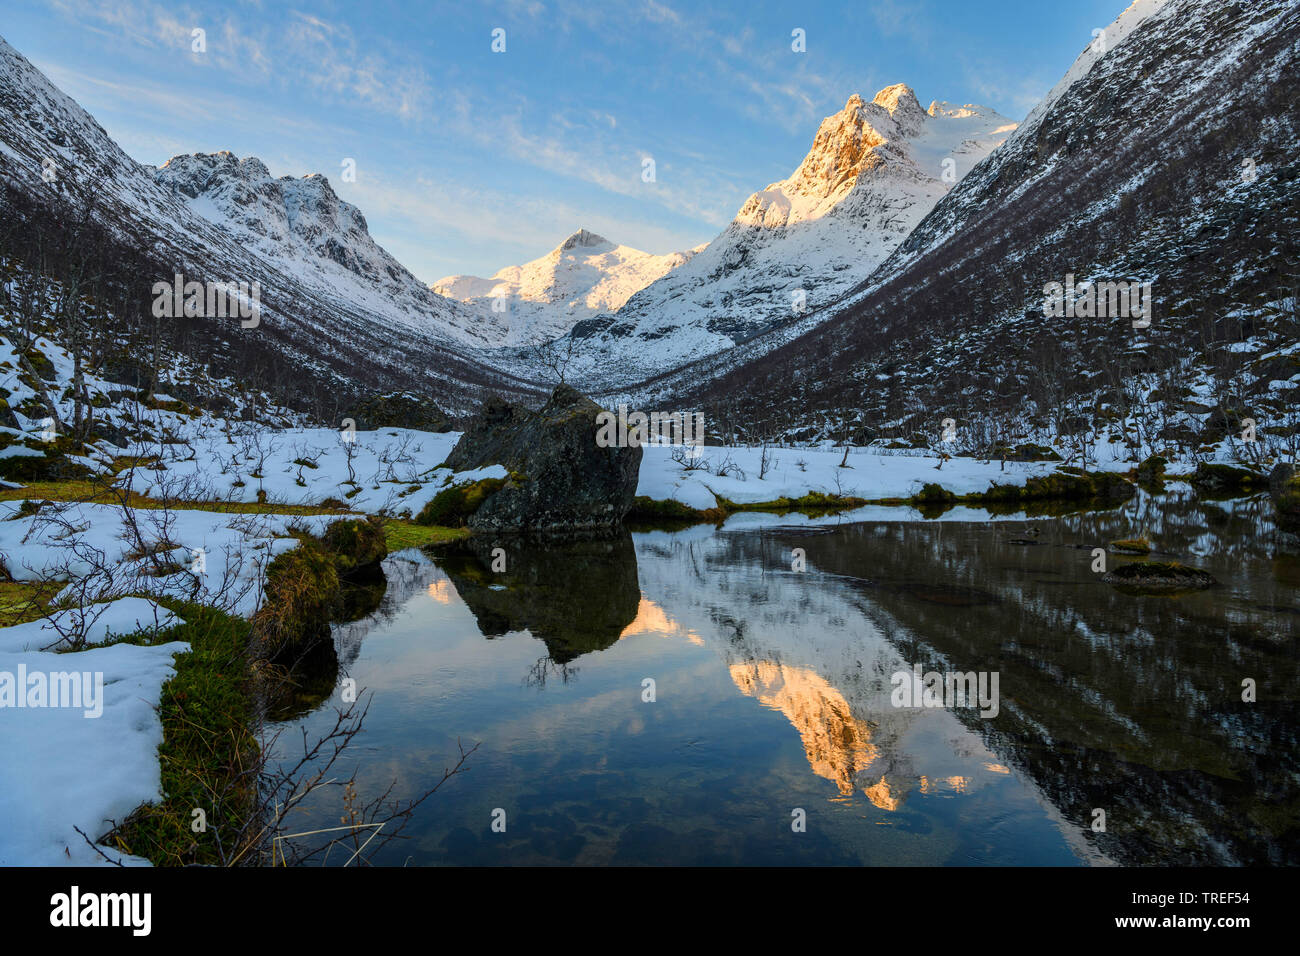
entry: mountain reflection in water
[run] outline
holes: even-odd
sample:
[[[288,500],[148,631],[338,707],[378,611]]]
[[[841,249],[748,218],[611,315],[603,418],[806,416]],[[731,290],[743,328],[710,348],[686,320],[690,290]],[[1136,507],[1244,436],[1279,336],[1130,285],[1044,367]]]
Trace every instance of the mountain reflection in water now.
[[[434,558],[408,551],[388,559],[389,590],[375,615],[335,632],[343,669],[375,694],[360,750],[350,757],[370,790],[398,780],[398,795],[414,795],[435,780],[460,741],[482,743],[467,772],[438,792],[380,863],[1097,864],[1297,863],[1300,859],[1296,730],[1298,584],[1294,559],[1277,553],[1267,501],[1210,502],[1141,496],[1116,511],[1008,521],[871,521],[869,511],[836,520],[745,516],[738,522],[558,546],[479,542]],[[1222,587],[1175,597],[1132,596],[1113,590],[1091,571],[1092,548],[1145,534],[1166,557],[1211,570]],[[917,664],[926,670],[999,672],[1002,707],[990,720],[973,708],[897,708],[890,703],[891,675]],[[1258,681],[1258,702],[1241,701],[1241,681]],[[506,548],[506,572],[491,571],[494,546]],[[507,811],[506,833],[489,829],[494,808]],[[333,717],[328,706],[303,721],[309,730]],[[807,572],[790,569],[795,546],[807,553]],[[1097,807],[1106,810],[1106,832],[1090,829]],[[806,831],[790,826],[798,809],[806,813]],[[321,804],[312,811],[327,820],[339,809]]]

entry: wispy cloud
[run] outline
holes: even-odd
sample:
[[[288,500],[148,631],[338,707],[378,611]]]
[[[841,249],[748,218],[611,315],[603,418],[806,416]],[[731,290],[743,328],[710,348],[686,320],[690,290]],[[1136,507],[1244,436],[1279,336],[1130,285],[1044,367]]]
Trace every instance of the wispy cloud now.
[[[651,225],[643,219],[611,215],[597,204],[577,204],[435,180],[419,174],[410,180],[368,175],[346,188],[349,199],[387,222],[384,233],[375,237],[424,281],[432,283],[454,272],[474,271],[485,249],[496,253],[496,269],[478,269],[485,274],[541,256],[578,228],[586,228],[622,243],[656,253],[687,250],[705,240],[699,235]],[[470,256],[459,257],[454,250],[467,244],[473,248]]]
[[[905,38],[918,47],[923,49],[929,43],[931,36],[930,25],[934,19],[923,0],[871,0],[868,8],[875,23],[882,35],[893,38]]]

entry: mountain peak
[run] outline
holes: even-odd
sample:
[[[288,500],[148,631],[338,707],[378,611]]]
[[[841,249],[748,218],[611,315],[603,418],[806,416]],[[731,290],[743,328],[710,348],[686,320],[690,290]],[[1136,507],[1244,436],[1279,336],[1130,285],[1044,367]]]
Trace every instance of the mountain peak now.
[[[541,335],[551,339],[570,330],[575,323],[598,315],[615,313],[637,292],[690,260],[699,249],[657,255],[614,243],[582,227],[547,254],[526,263],[504,267],[489,278],[467,275],[449,275],[430,286],[436,294],[474,305],[493,317],[491,321],[501,334],[500,344],[521,345]],[[497,302],[508,302],[508,310],[500,319],[496,318]]]
[[[580,228],[563,241],[557,251],[564,251],[580,247],[591,247],[604,245],[613,246],[611,242],[600,235],[590,232],[584,228]]]
[[[907,84],[897,83],[879,91],[872,100],[874,104],[887,110],[892,114],[901,110],[905,112],[922,112],[920,104],[914,92]]]

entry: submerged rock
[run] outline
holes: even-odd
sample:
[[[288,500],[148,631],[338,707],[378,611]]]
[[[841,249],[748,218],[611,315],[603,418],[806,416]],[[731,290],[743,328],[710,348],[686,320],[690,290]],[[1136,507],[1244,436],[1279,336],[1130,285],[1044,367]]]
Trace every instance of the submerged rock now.
[[[1141,538],[1116,540],[1109,543],[1108,549],[1113,553],[1121,554],[1140,555],[1149,554],[1151,550],[1150,543],[1146,537]]]
[[[466,520],[473,531],[528,532],[611,532],[619,527],[633,504],[642,454],[641,447],[599,447],[597,442],[599,406],[571,387],[559,385],[543,408],[535,412],[499,399],[489,402],[455,446],[445,463],[456,472],[500,464],[510,475]]]
[[[1133,562],[1111,570],[1102,576],[1102,580],[1123,590],[1141,593],[1163,593],[1210,588],[1220,583],[1210,573],[1174,562],[1148,562]]]

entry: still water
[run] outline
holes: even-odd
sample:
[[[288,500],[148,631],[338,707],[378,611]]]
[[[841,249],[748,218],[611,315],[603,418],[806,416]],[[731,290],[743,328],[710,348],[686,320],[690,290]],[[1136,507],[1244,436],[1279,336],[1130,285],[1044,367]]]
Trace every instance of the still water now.
[[[417,810],[404,835],[371,859],[375,864],[1048,865],[1294,864],[1300,861],[1300,750],[1297,746],[1300,560],[1280,550],[1267,499],[1216,501],[1142,495],[1116,510],[1054,517],[995,518],[962,508],[930,521],[904,509],[864,510],[829,518],[738,515],[725,526],[637,532],[617,540],[535,548],[489,541],[451,553],[400,552],[385,562],[388,586],[377,612],[335,631],[341,673],[373,697],[363,733],[350,747],[341,775],[356,769],[361,793],[411,798],[436,783],[463,745],[480,744],[466,768]],[[1118,593],[1093,571],[1093,548],[1140,535],[1150,538],[1157,559],[1181,561],[1213,572],[1222,586],[1173,597]],[[891,704],[892,673],[926,670],[997,673],[999,712],[987,720],[974,708],[901,708]],[[339,702],[338,688],[321,706],[284,724],[287,739],[328,730]],[[296,823],[337,826],[342,809],[337,789],[327,789]],[[495,545],[507,547],[506,573],[490,571]],[[1247,678],[1256,682],[1256,702],[1241,700]],[[792,570],[794,549],[804,549],[806,571]]]

